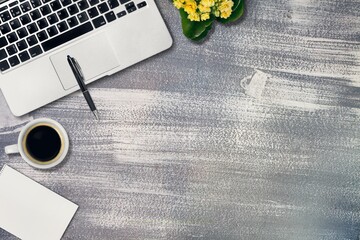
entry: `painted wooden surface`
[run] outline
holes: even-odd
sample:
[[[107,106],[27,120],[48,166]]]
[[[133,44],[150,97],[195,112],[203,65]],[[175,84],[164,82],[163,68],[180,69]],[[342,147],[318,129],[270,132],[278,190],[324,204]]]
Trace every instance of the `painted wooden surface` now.
[[[166,1],[158,1],[158,5],[174,39],[174,46],[168,51],[91,85],[93,96],[100,110],[102,120],[95,123],[82,96],[78,92],[19,119],[12,118],[1,98],[0,167],[6,163],[49,188],[73,201],[81,206],[62,239],[359,239],[360,229],[360,89],[360,0],[354,0],[276,0],[270,1],[254,0],[247,2],[247,11],[242,21],[230,26],[217,25],[209,40],[201,44],[190,43],[182,35],[177,11]],[[71,151],[65,163],[51,171],[34,170],[17,156],[6,157],[3,147],[14,142],[20,129],[29,119],[48,116],[61,122],[68,131],[71,142]],[[0,239],[15,239],[4,231],[0,230]]]

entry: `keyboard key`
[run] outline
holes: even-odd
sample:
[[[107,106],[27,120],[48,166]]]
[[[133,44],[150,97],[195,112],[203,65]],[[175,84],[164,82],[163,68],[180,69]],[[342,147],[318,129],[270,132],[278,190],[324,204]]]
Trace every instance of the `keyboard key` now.
[[[109,9],[109,8],[106,3],[107,2],[104,2],[98,5],[98,10],[101,12],[99,13],[104,13],[108,11]]]
[[[25,37],[29,34],[28,33],[25,27],[18,29],[17,32],[18,36],[20,39]]]
[[[52,0],[43,0],[41,1],[45,4],[51,1]]]
[[[2,34],[5,34],[11,31],[10,26],[9,27],[8,23],[6,23],[0,26],[0,30]]]
[[[88,2],[89,2],[91,6],[93,6],[99,3],[99,0],[88,0]]]
[[[68,29],[68,27],[65,21],[59,23],[58,22],[57,27],[60,32],[62,32]]]
[[[135,7],[129,8],[128,7],[127,12],[130,13],[131,13],[137,10],[138,9],[134,6]]]
[[[130,1],[131,0],[120,0],[120,3],[123,4],[124,4]]]
[[[79,24],[79,23],[76,17],[74,17],[76,16],[72,17],[68,19],[67,18],[67,22],[70,28],[71,28]]]
[[[37,10],[35,10],[31,12],[30,11],[30,16],[32,20],[36,20],[40,18],[41,16],[40,12],[38,11],[40,10],[35,9]]]
[[[35,8],[39,6],[42,5],[41,1],[39,0],[30,0],[30,2],[34,9]]]
[[[30,56],[27,51],[22,51],[24,52],[19,53],[19,55],[18,55],[22,63],[23,62],[24,62],[30,59]]]
[[[4,22],[5,22],[11,19],[10,13],[7,11],[3,12],[0,14],[1,21],[2,20]]]
[[[0,48],[2,48],[6,46],[8,44],[6,38],[5,37],[1,37],[0,40]]]
[[[32,58],[39,55],[43,52],[40,46],[38,44],[37,46],[30,48],[29,51],[30,55]]]
[[[20,8],[17,6],[11,9],[10,10],[11,15],[14,17],[16,17],[20,15],[21,13]]]
[[[9,23],[12,29],[14,30],[20,27],[21,25],[20,21],[17,19],[15,19],[9,22]]]
[[[5,50],[3,49],[1,49],[0,52],[0,60],[2,60],[7,57],[7,54]]]
[[[25,40],[22,40],[18,42],[17,41],[16,45],[19,50],[20,51],[26,49],[28,46]]]
[[[77,4],[74,4],[68,7],[68,11],[70,15],[73,15],[79,12],[79,10],[77,6],[75,5]]]
[[[136,11],[136,7],[133,2],[131,2],[125,5],[125,6],[128,13],[130,13]]]
[[[96,29],[97,28],[101,26],[106,24],[105,18],[102,16],[101,16],[97,18],[92,21]]]
[[[59,20],[56,14],[54,13],[50,15],[47,17],[47,19],[50,24],[54,24],[59,21]]]
[[[86,13],[87,12],[83,12],[77,15],[77,16],[80,22],[81,23],[82,23],[87,20],[89,19]]]
[[[79,10],[84,10],[88,8],[89,6],[89,5],[86,0],[82,0],[77,3],[79,8],[81,9]]]
[[[99,13],[97,9],[95,8],[97,7],[94,7],[92,8],[87,11],[90,18],[93,18],[99,15]]]
[[[9,43],[12,43],[18,40],[18,38],[15,32],[12,32],[10,33],[6,36]]]
[[[46,30],[49,36],[51,37],[57,34],[58,32],[58,31],[55,26],[53,26],[47,29]]]
[[[125,5],[126,9],[131,8],[135,6],[134,2],[129,2],[131,3],[128,3]]]
[[[11,2],[9,5],[9,7],[10,7],[14,6],[18,4],[18,1],[13,1],[15,2]]]
[[[36,35],[33,35],[27,38],[26,39],[29,46],[32,46],[36,44],[37,42],[38,44],[38,41],[35,36]]]
[[[26,27],[29,33],[31,34],[37,31],[38,29],[37,25],[34,23],[32,23],[26,26]]]
[[[67,11],[65,10],[67,9],[63,9],[57,12],[58,16],[60,19],[61,20],[62,20],[68,17],[69,15]]]
[[[51,10],[48,4],[43,6],[42,7],[41,5],[40,10],[43,16],[45,16],[51,13]]]
[[[141,8],[146,6],[148,4],[144,1],[138,4],[137,5],[138,8]]]
[[[116,0],[109,0],[108,3],[111,9],[115,8],[119,6],[119,2]]]
[[[2,71],[2,72],[10,68],[10,66],[6,60],[5,60],[1,62],[0,63],[0,71]]]
[[[114,21],[116,18],[116,17],[113,11],[107,13],[106,12],[105,17],[108,22]]]
[[[15,45],[13,45],[15,44],[11,45],[7,47],[6,48],[7,52],[9,56],[14,55],[16,52],[17,54],[17,49]]]
[[[25,25],[31,22],[30,16],[27,14],[24,15],[19,18],[22,24]]]
[[[48,51],[67,42],[72,40],[76,38],[93,30],[93,28],[90,22],[88,22],[84,24],[76,27],[68,31],[67,32],[57,36],[42,43],[42,48],[43,46],[44,51]]]
[[[125,16],[127,14],[125,10],[123,11],[122,11],[118,13],[117,14],[118,19],[119,18]]]
[[[7,9],[8,7],[9,6],[4,6],[0,8],[0,12],[1,12]]]
[[[57,0],[52,2],[51,1],[50,5],[53,11],[56,11],[60,9],[61,7],[61,5],[59,1]]]
[[[60,2],[61,2],[63,7],[65,7],[71,4],[73,2],[70,0],[60,0]]]
[[[37,33],[36,35],[39,41],[43,41],[47,39],[48,37],[45,30],[42,31]]]
[[[10,64],[11,67],[13,67],[19,64],[20,62],[19,58],[16,56],[12,56],[14,57],[10,57],[8,60]]]
[[[39,27],[41,29],[42,29],[48,26],[48,24],[45,18],[43,18],[37,21],[38,28]]]
[[[31,10],[31,7],[29,3],[27,2],[26,2],[22,4],[21,3],[20,7],[23,12],[23,13],[27,12]]]

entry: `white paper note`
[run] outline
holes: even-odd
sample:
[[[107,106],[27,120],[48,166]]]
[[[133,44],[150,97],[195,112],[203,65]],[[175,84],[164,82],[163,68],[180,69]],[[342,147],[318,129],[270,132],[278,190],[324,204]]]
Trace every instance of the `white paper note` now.
[[[19,238],[23,240],[57,240],[61,238],[74,215],[77,210],[78,206],[68,200],[39,184],[8,166],[6,164],[0,172],[0,227]]]

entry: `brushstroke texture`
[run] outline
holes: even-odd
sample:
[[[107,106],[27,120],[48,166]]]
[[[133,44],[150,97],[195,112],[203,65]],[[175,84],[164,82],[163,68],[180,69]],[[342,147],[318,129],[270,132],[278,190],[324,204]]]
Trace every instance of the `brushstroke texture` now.
[[[6,163],[56,192],[77,203],[80,207],[64,236],[64,240],[83,239],[318,239],[358,239],[360,231],[360,126],[360,42],[360,2],[356,0],[342,1],[279,0],[269,1],[247,1],[247,11],[242,22],[227,27],[218,25],[207,41],[200,45],[189,42],[182,34],[178,13],[168,1],[158,1],[158,5],[175,39],[174,48],[139,64],[91,85],[92,95],[101,113],[101,122],[95,122],[81,94],[76,93],[29,114],[34,118],[46,116],[61,122],[68,131],[71,142],[70,154],[65,162],[52,171],[39,171],[31,168],[17,156],[5,156],[3,147],[16,141],[17,131],[24,123],[20,122],[0,126],[0,166]],[[0,229],[0,239],[15,239]],[[244,78],[249,85],[247,89],[243,89]]]

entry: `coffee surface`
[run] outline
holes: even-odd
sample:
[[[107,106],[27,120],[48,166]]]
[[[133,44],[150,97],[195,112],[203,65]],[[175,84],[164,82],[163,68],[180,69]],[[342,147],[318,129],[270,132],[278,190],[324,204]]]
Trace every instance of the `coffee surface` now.
[[[47,126],[38,126],[31,130],[27,136],[26,141],[26,147],[30,155],[35,159],[42,162],[46,162],[52,160],[57,156],[60,151],[61,147],[61,139],[58,133],[54,128]]]

